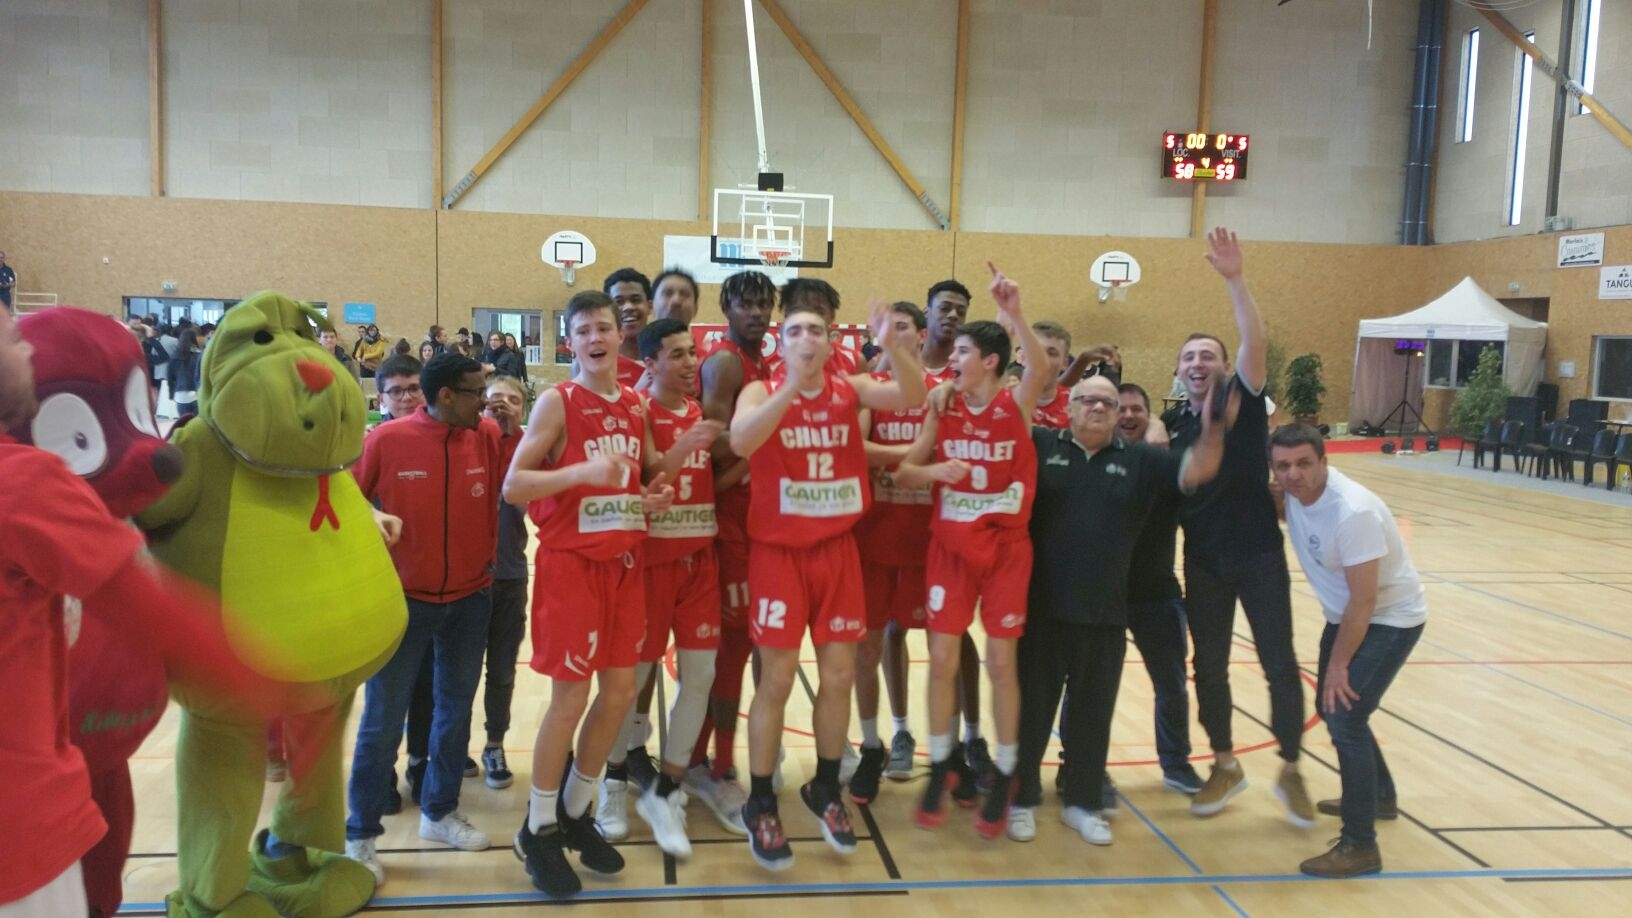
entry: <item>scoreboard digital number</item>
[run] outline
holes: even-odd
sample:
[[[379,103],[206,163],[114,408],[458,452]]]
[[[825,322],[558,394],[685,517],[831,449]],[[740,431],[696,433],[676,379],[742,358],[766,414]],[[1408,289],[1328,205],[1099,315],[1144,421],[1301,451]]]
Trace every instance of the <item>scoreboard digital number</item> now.
[[[1165,132],[1161,152],[1163,177],[1184,181],[1202,181],[1225,182],[1244,180],[1247,176],[1249,134],[1191,132]]]

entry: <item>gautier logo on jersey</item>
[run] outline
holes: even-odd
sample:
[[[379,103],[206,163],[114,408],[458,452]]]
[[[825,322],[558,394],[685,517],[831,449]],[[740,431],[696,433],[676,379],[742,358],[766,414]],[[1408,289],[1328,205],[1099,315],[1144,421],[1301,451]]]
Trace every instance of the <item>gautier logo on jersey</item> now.
[[[780,511],[786,515],[823,518],[859,514],[863,508],[862,482],[859,478],[852,477],[826,481],[799,481],[783,477],[779,483]]]
[[[1022,482],[1013,482],[1001,493],[971,493],[946,489],[941,492],[941,519],[958,523],[972,522],[987,514],[1018,514],[1022,506],[1025,488]]]
[[[605,496],[586,496],[580,501],[579,531],[583,533],[594,533],[610,531],[638,531],[646,529],[646,520],[640,496],[629,494],[618,494]]]
[[[718,532],[714,504],[699,505],[674,505],[668,510],[650,517],[650,535],[655,538],[675,539],[716,536]]]

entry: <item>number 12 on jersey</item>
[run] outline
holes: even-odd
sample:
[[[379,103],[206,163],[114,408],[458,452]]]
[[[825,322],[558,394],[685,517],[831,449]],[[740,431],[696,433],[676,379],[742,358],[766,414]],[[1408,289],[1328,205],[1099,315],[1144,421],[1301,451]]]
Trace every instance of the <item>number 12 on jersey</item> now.
[[[808,474],[809,480],[831,480],[834,476],[834,456],[830,453],[807,453]]]

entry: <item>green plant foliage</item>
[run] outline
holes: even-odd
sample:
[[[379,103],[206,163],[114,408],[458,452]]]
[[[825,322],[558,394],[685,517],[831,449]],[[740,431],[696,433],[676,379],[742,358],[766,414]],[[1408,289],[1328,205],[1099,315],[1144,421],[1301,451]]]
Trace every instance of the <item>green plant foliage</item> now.
[[[1322,364],[1319,354],[1307,353],[1294,358],[1287,367],[1286,378],[1286,398],[1283,408],[1295,418],[1317,418],[1321,409],[1321,396],[1327,391],[1321,380]]]
[[[1507,400],[1511,393],[1502,376],[1502,355],[1494,346],[1487,346],[1481,350],[1476,367],[1465,387],[1458,391],[1451,409],[1450,424],[1453,432],[1464,437],[1478,437],[1487,421],[1500,418],[1505,414]]]

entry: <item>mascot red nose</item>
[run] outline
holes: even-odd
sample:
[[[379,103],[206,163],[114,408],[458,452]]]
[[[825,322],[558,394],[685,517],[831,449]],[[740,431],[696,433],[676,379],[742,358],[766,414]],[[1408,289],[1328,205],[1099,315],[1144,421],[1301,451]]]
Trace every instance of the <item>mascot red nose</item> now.
[[[130,518],[157,500],[182,473],[182,453],[159,437],[143,351],[129,330],[110,316],[70,307],[58,307],[21,317],[18,331],[34,350],[32,361],[40,410],[33,420],[9,432],[13,438],[58,455],[70,469],[89,484],[116,518]],[[70,736],[83,753],[92,778],[92,794],[110,830],[81,861],[92,915],[113,915],[122,901],[122,871],[128,852],[134,816],[128,761],[158,722],[168,702],[165,667],[158,657],[131,649],[109,622],[120,610],[100,610],[88,604],[75,622],[70,614]]]

